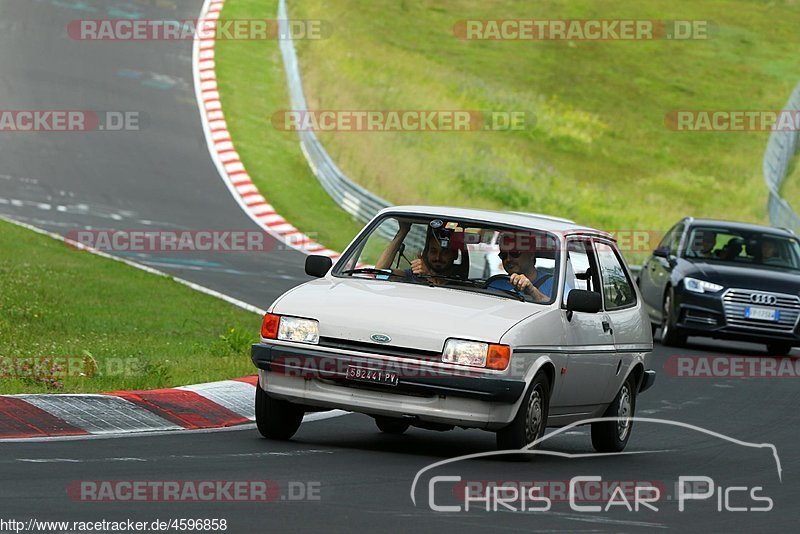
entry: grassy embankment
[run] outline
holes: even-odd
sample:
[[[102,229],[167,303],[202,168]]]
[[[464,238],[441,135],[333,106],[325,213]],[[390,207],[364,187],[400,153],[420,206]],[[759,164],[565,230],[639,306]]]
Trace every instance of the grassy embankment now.
[[[102,392],[125,389],[147,389],[234,378],[255,372],[249,357],[249,345],[258,339],[260,317],[218,299],[197,292],[167,278],[155,276],[123,264],[69,248],[60,242],[0,220],[0,394],[52,392]]]
[[[647,2],[548,1],[543,3],[460,0],[442,4],[418,0],[395,2],[309,0],[289,3],[290,18],[327,20],[333,31],[329,39],[297,43],[305,88],[311,109],[457,109],[531,112],[537,119],[522,130],[451,133],[322,133],[322,142],[347,175],[393,203],[435,203],[544,212],[610,230],[664,230],[684,214],[765,222],[766,191],[760,171],[767,133],[680,133],[665,127],[664,116],[672,110],[779,110],[797,82],[800,64],[794,45],[800,7],[793,2],[713,1],[700,3],[687,0]],[[276,41],[220,42],[217,58],[223,104],[237,146],[259,187],[282,214],[305,231],[314,232],[329,246],[342,247],[358,227],[333,206],[304,164],[295,133],[276,131],[269,122],[274,112],[289,108],[279,51]],[[632,42],[461,41],[454,36],[453,27],[461,19],[558,18],[688,19],[714,21],[708,40]],[[275,18],[276,1],[227,0],[223,18]]]

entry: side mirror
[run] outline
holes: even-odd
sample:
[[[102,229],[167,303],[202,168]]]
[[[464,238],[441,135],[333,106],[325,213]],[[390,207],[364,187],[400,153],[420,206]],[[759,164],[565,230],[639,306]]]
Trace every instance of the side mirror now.
[[[333,263],[330,257],[318,255],[310,255],[306,258],[305,267],[305,271],[307,275],[317,277],[324,277],[332,267]]]
[[[572,289],[568,294],[566,306],[568,313],[576,312],[595,313],[600,312],[602,308],[602,299],[599,293],[592,291],[576,289]]]
[[[655,249],[652,254],[656,257],[660,257],[666,259],[670,258],[670,252],[668,247],[661,247]]]
[[[677,259],[671,252],[668,247],[661,247],[653,250],[653,256],[662,258],[666,260],[670,267],[674,267],[677,263]]]

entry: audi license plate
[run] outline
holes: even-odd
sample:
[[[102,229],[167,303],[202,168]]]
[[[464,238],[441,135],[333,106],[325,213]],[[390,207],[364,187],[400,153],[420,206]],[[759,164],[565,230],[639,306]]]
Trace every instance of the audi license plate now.
[[[346,370],[346,378],[351,380],[383,384],[392,386],[396,386],[398,383],[398,372],[378,370],[353,366],[348,366]]]
[[[779,310],[771,308],[749,307],[745,307],[744,314],[744,318],[768,321],[779,321]]]

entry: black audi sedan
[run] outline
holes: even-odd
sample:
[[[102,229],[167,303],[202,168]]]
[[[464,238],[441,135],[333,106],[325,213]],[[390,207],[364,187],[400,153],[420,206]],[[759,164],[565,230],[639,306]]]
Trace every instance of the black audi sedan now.
[[[684,218],[669,230],[642,268],[638,280],[645,308],[649,314],[654,333],[660,325],[662,345],[683,346],[688,336],[698,336],[765,343],[769,354],[786,355],[793,346],[800,346],[800,330],[797,325],[800,314],[800,242],[791,230],[733,222],[705,219]]]

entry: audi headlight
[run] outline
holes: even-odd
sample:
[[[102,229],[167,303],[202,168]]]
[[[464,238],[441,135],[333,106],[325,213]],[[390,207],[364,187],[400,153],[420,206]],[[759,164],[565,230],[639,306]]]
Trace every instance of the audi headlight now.
[[[688,277],[684,278],[684,286],[689,291],[697,293],[714,293],[723,289],[723,285],[716,284],[706,281]]]
[[[277,336],[278,341],[279,340],[305,343],[318,344],[319,340],[319,323],[315,320],[298,318],[294,317],[281,316]]]
[[[454,339],[448,339],[445,345],[442,357],[443,362],[476,367],[483,367],[498,370],[503,370],[507,368],[510,358],[511,351],[509,346],[464,340]]]

